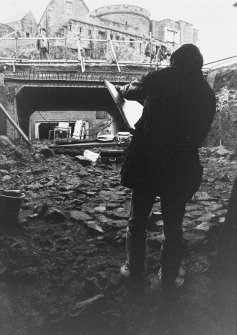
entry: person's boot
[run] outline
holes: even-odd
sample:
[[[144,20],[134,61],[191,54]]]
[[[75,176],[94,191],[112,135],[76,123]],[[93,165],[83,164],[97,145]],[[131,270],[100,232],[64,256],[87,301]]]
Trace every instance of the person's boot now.
[[[127,230],[126,241],[126,252],[127,256],[125,264],[120,268],[120,273],[123,278],[126,279],[131,290],[135,292],[144,291],[144,269],[145,263],[146,241],[146,232],[144,228],[140,229],[135,225],[133,224],[133,220],[131,219],[128,226]]]
[[[123,278],[128,279],[130,278],[130,274],[129,265],[127,261],[126,261],[124,265],[122,265],[120,269],[120,273]]]
[[[128,289],[128,292],[131,297],[136,298],[142,296],[145,292],[145,282],[143,272],[140,271],[136,273],[130,271],[130,268],[128,263],[127,260],[123,266],[121,266],[120,271],[121,276],[126,280],[126,285]]]
[[[161,266],[159,270],[158,275],[159,286],[162,292],[167,293],[173,292],[175,290],[181,287],[184,283],[185,278],[186,274],[186,266],[184,262],[183,262],[179,265],[173,265],[169,270],[169,268],[165,266]]]
[[[167,241],[164,241],[160,251],[160,263],[161,267],[158,273],[159,286],[163,292],[170,292],[182,286],[184,282],[184,278],[186,274],[186,268],[185,263],[181,262],[183,254],[183,242],[169,243],[168,245]]]

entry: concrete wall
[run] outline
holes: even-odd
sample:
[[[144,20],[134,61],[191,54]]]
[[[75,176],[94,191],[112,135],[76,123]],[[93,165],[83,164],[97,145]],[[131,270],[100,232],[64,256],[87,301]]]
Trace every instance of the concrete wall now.
[[[4,84],[4,78],[3,74],[0,74],[0,101],[4,108],[7,108],[7,95],[6,90]],[[0,135],[6,135],[6,130],[7,132],[6,125],[6,118],[3,113],[4,112],[0,111]]]
[[[9,116],[17,123],[18,123],[18,117],[16,111],[16,95],[19,88],[20,90],[21,85],[13,84],[9,86],[5,84],[4,79],[4,75],[0,73],[0,100],[2,104],[6,110]],[[4,114],[0,111],[0,132],[1,134],[5,134],[11,138],[14,139],[18,137],[18,133],[6,118]]]

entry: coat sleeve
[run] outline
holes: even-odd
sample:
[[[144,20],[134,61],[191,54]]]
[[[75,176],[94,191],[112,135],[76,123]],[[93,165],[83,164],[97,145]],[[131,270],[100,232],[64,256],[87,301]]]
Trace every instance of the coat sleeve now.
[[[151,72],[135,80],[130,83],[123,86],[120,86],[116,85],[116,88],[122,97],[128,100],[134,100],[139,102],[143,104],[146,97],[149,89],[149,85],[151,85],[152,80],[153,72]]]

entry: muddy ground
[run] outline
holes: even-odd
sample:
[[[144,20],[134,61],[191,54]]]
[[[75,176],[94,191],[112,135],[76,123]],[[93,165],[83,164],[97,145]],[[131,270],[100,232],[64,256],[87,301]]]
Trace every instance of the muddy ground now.
[[[204,167],[204,174],[201,187],[187,207],[183,227],[187,248],[185,259],[188,271],[185,283],[175,296],[169,299],[165,298],[157,288],[156,281],[158,269],[159,251],[163,237],[159,198],[155,204],[148,227],[146,270],[146,292],[144,296],[130,297],[126,283],[120,278],[119,269],[125,258],[125,245],[126,221],[129,215],[130,191],[120,185],[119,171],[120,165],[115,163],[103,164],[99,161],[95,164],[87,164],[79,161],[73,156],[62,154],[56,155],[44,145],[37,143],[30,152],[24,144],[15,145],[5,137],[1,135],[0,146],[0,169],[1,189],[20,189],[25,195],[18,222],[15,227],[5,227],[1,221],[0,252],[0,335],[7,335],[101,335],[137,334],[142,335],[236,335],[234,312],[236,307],[235,292],[236,286],[226,277],[226,281],[218,281],[215,274],[216,251],[225,219],[229,197],[236,173],[236,156],[222,146],[211,148],[201,148],[200,153]]]

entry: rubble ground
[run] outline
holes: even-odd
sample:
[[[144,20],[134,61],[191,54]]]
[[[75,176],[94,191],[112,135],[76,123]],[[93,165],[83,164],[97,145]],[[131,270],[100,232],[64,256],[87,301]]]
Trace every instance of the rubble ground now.
[[[163,236],[162,227],[163,223],[158,198],[147,228],[146,292],[145,296],[135,299],[128,295],[127,287],[118,274],[125,257],[125,244],[126,224],[129,214],[130,190],[123,188],[120,184],[119,172],[120,166],[115,164],[109,165],[98,162],[85,166],[73,157],[63,154],[57,155],[45,145],[37,144],[30,150],[23,144],[14,145],[6,136],[0,136],[0,169],[1,189],[19,189],[25,196],[18,222],[14,231],[10,230],[1,223],[0,248],[0,331],[0,335],[57,335],[64,334],[73,335],[118,334],[205,335],[232,335],[233,321],[225,311],[234,306],[233,291],[229,290],[226,295],[216,294],[213,282],[213,268],[216,257],[216,248],[225,219],[230,192],[236,173],[236,157],[232,152],[221,146],[212,148],[202,148],[200,152],[204,168],[204,174],[201,187],[187,207],[183,226],[186,249],[185,261],[188,271],[186,282],[178,294],[171,300],[164,298],[155,286],[158,269],[159,251]]]

